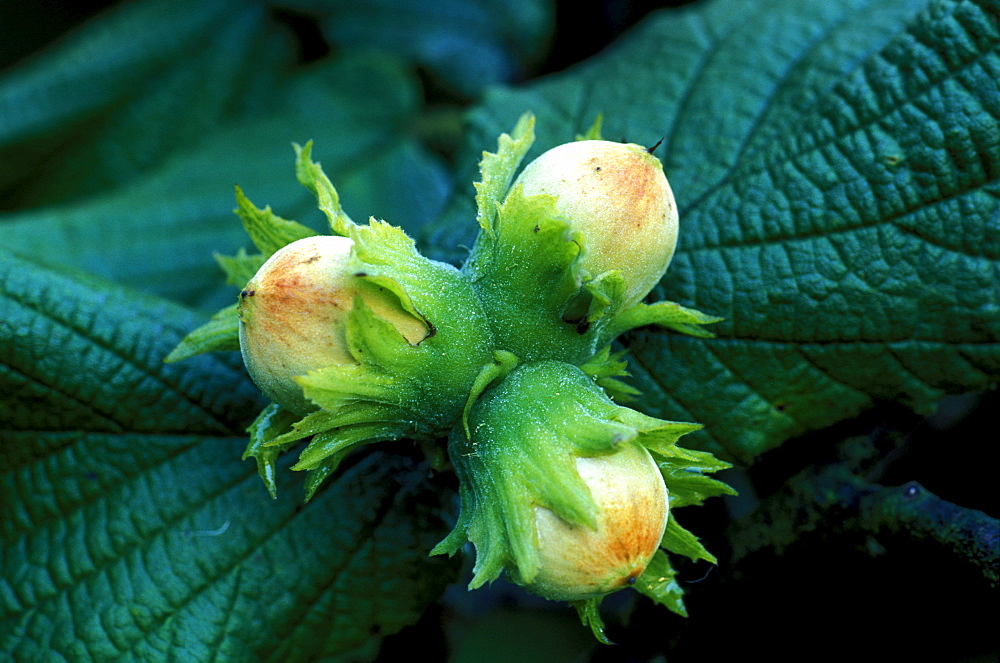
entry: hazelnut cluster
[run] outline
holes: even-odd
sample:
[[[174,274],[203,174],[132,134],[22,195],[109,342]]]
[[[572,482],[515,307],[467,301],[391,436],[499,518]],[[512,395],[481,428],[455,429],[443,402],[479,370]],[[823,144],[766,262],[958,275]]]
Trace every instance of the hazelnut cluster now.
[[[525,114],[510,135],[501,135],[497,153],[484,153],[476,195],[480,235],[461,269],[423,257],[403,231],[382,221],[354,224],[341,209],[336,190],[310,156],[311,146],[298,149],[297,174],[329,218],[331,235],[322,235],[254,206],[238,191],[238,213],[260,253],[221,260],[232,282],[246,282],[237,302],[187,337],[169,359],[238,345],[252,379],[272,402],[251,426],[246,457],[254,457],[272,495],[276,456],[308,438],[293,469],[307,470],[307,500],[350,450],[369,442],[406,438],[432,444],[447,438],[449,459],[460,480],[461,514],[452,532],[431,552],[453,554],[469,541],[477,550],[472,589],[503,574],[544,598],[573,602],[599,639],[604,637],[597,606],[605,594],[630,586],[683,614],[682,598],[665,550],[715,562],[694,536],[675,523],[674,510],[732,490],[706,475],[727,466],[709,454],[678,446],[677,439],[701,426],[652,418],[618,403],[635,392],[622,381],[626,364],[610,345],[624,331],[649,324],[708,338],[702,326],[716,319],[671,302],[642,303],[667,270],[678,236],[678,210],[660,162],[643,146],[592,139],[563,144],[542,154],[515,176],[534,139],[534,117]]]

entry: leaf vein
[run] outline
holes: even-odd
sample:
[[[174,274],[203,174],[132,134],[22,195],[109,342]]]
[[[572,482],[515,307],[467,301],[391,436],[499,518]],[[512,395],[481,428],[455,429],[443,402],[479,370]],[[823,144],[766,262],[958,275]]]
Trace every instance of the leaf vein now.
[[[793,154],[786,154],[782,151],[777,151],[771,158],[749,161],[737,165],[728,171],[726,176],[692,200],[686,202],[679,209],[679,213],[682,218],[692,213],[714,194],[721,189],[732,184],[734,177],[738,174],[747,179],[772,170],[783,163],[794,162],[807,155],[818,152],[839,142],[845,138],[865,131],[883,121],[886,115],[915,104],[915,100],[957,78],[967,70],[978,65],[989,57],[995,57],[995,52],[987,49],[958,67],[947,71],[946,74],[930,80],[907,95],[903,96],[894,104],[878,108],[878,113],[860,119],[855,125],[840,132],[832,132],[825,137]]]
[[[964,252],[955,247],[950,247],[939,242],[932,242],[930,237],[908,230],[898,222],[913,214],[925,212],[935,206],[958,200],[966,196],[979,194],[983,190],[989,192],[989,187],[995,182],[989,181],[970,188],[958,191],[931,201],[918,201],[894,214],[872,219],[861,219],[853,223],[843,223],[838,228],[818,227],[811,230],[785,234],[776,234],[756,239],[743,237],[729,241],[722,241],[691,246],[687,245],[677,253],[692,253],[733,249],[743,249],[758,246],[815,240],[842,234],[852,233],[885,225],[891,225],[928,243],[949,251],[971,258],[983,257],[970,253]]]
[[[144,539],[137,539],[116,550],[99,565],[77,576],[70,578],[68,583],[55,587],[55,591],[43,597],[34,604],[25,602],[28,611],[38,610],[54,600],[66,595],[83,580],[96,576],[107,571],[108,567],[123,560],[126,554],[140,548],[153,538],[153,535],[162,533],[188,515],[189,510],[180,510],[175,517],[165,520],[149,531]],[[64,523],[75,513],[84,511],[88,507],[96,507],[108,499],[107,493],[99,493],[71,504],[61,504],[65,512],[52,514],[32,521],[30,536],[35,537],[47,534],[55,541],[59,538],[48,525]],[[159,467],[163,467],[191,451],[190,443],[148,465],[127,467],[132,471],[125,476],[126,482],[119,483],[116,487],[120,490],[131,484],[146,480],[147,473]],[[207,502],[241,483],[251,476],[252,471],[248,470],[230,485],[224,485],[222,489],[209,494],[202,502]],[[39,463],[58,454],[51,454],[45,458],[39,459]],[[190,511],[200,508],[204,504],[195,504]]]
[[[284,525],[296,516],[293,509],[286,518],[278,523],[262,541],[248,547],[246,553],[236,557],[228,567],[218,573],[211,579],[191,589],[179,604],[174,605],[150,622],[148,626],[122,653],[132,653],[140,645],[156,635],[159,627],[176,619],[181,610],[198,598],[206,591],[215,585],[215,581],[227,576],[255,553],[263,543],[280,533]],[[174,517],[155,529],[156,539],[160,539],[185,517],[228,492],[234,491],[248,481],[254,481],[257,477],[257,472],[252,469],[236,476],[232,482],[222,485],[221,489],[210,492],[197,504],[180,512]],[[139,552],[147,552],[154,538],[148,534],[130,549]],[[124,554],[108,561],[115,562],[124,559]],[[106,571],[111,564],[106,564],[101,571]]]
[[[106,421],[113,426],[110,432],[123,432],[126,427],[124,423],[117,420],[111,413],[103,411],[94,404],[86,402],[78,396],[54,385],[43,381],[40,377],[29,374],[8,363],[1,366],[6,369],[21,376],[28,382],[39,386],[44,390],[48,390],[57,394],[69,401],[76,402],[84,409],[89,411],[99,418]],[[6,429],[0,428],[0,430],[15,430],[19,432],[24,429]],[[100,428],[97,432],[103,432]]]
[[[118,359],[121,365],[130,366],[139,374],[154,381],[167,391],[174,394],[203,414],[208,420],[217,425],[219,431],[232,432],[231,423],[224,421],[204,404],[167,379],[159,372],[129,356],[112,342],[98,334],[90,333],[92,331],[45,310],[37,303],[8,290],[1,294],[16,303],[28,309],[38,316],[70,332],[80,339],[90,343]]]
[[[708,39],[709,44],[690,73],[684,89],[678,97],[675,103],[676,110],[673,116],[673,120],[663,139],[663,154],[670,156],[673,152],[673,145],[681,124],[695,93],[704,77],[702,75],[719,51],[721,44],[739,28],[739,22],[735,21],[726,34],[715,39],[711,37],[708,27],[700,15],[695,15],[692,22],[701,28],[702,34]]]
[[[397,483],[391,500],[384,498],[380,500],[379,507],[374,515],[367,523],[362,534],[353,538],[358,544],[350,553],[345,555],[342,563],[330,574],[328,579],[323,585],[317,586],[313,596],[307,601],[302,604],[303,608],[300,612],[304,618],[292,621],[293,629],[279,636],[280,639],[289,638],[299,631],[310,628],[305,616],[317,607],[322,597],[330,591],[342,577],[346,570],[352,566],[352,562],[367,548],[374,532],[376,532],[398,502],[401,494],[405,493],[404,486]]]
[[[689,420],[694,421],[695,416],[690,407],[686,406],[674,392],[668,389],[664,380],[658,373],[647,367],[640,356],[631,352],[628,357],[628,368],[631,373],[637,368],[643,373],[647,380],[655,385],[660,392],[662,399],[671,401],[681,409]]]
[[[807,56],[815,52],[827,39],[849,20],[849,12],[844,12],[841,19],[830,26],[824,31],[819,33],[813,41],[803,47],[796,57],[788,60],[784,69],[771,85],[770,92],[759,107],[753,123],[748,127],[739,145],[735,151],[734,156],[730,165],[720,179],[720,183],[728,181],[739,164],[743,162],[746,151],[753,139],[764,125],[766,119],[773,108],[776,100],[783,90],[784,85],[804,61]],[[718,185],[710,185],[700,198],[718,188]]]

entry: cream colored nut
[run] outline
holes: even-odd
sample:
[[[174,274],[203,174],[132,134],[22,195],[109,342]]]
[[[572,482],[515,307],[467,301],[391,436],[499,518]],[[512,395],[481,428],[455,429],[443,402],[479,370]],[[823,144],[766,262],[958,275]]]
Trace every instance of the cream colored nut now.
[[[544,153],[528,165],[517,180],[525,195],[547,194],[558,197],[557,207],[586,238],[587,250],[581,265],[593,276],[611,270],[620,270],[627,284],[625,299],[626,305],[637,303],[659,282],[672,258],[677,240],[678,216],[675,200],[659,160],[639,145],[596,140],[589,140],[562,144]]]
[[[250,376],[265,395],[292,412],[304,414],[316,408],[305,398],[294,378],[325,366],[352,363],[353,359],[347,345],[346,321],[359,291],[357,277],[348,267],[353,241],[347,237],[318,235],[296,241],[275,252],[262,266],[239,295],[239,335],[242,354]],[[403,310],[393,295],[378,296],[378,289],[364,291],[363,300],[376,314],[390,322],[410,343],[415,344],[427,336],[425,323]]]
[[[549,599],[571,601],[599,596],[630,586],[643,572],[661,543],[668,516],[667,492],[661,473],[647,450],[638,444],[628,443],[611,455],[577,458],[577,471],[590,490],[599,512],[596,530],[569,523],[545,507],[535,507],[540,569],[527,588]]]

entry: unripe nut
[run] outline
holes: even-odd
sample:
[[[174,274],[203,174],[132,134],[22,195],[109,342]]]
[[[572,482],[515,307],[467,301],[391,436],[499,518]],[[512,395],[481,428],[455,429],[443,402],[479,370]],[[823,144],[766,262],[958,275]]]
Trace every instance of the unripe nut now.
[[[372,296],[359,290],[357,276],[350,271],[349,262],[353,241],[347,237],[318,235],[296,241],[275,252],[261,267],[239,295],[239,339],[244,362],[252,379],[266,396],[296,414],[305,414],[316,408],[304,396],[301,388],[293,378],[330,365],[354,363],[346,339],[346,323],[356,295],[361,293],[366,305],[376,314],[387,320],[413,345],[427,337],[428,329],[424,322],[403,310],[394,296]]]
[[[572,227],[585,233],[587,251],[580,265],[594,276],[609,270],[620,270],[626,282],[625,304],[629,306],[641,300],[661,279],[673,257],[678,231],[678,215],[674,197],[658,159],[640,145],[597,140],[586,140],[563,144],[549,150],[527,165],[517,180],[525,195],[546,194],[556,196],[558,210],[571,221]]]
[[[638,444],[627,444],[611,455],[577,458],[576,465],[580,476],[587,485],[598,507],[597,529],[593,530],[585,526],[570,524],[547,508],[535,506],[540,569],[528,588],[549,599],[573,601],[595,597],[629,586],[641,575],[661,543],[668,516],[667,492],[661,473],[647,450]]]

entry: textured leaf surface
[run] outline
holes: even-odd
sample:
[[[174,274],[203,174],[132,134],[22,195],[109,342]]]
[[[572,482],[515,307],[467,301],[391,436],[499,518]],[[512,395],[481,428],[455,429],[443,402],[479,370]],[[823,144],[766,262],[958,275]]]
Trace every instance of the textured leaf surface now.
[[[654,294],[726,319],[712,328],[720,338],[703,340],[651,331],[627,336],[635,384],[645,392],[643,410],[661,418],[704,422],[707,428],[690,439],[747,460],[797,434],[851,417],[879,400],[897,400],[924,411],[946,392],[989,388],[1000,371],[1000,29],[997,1],[852,0],[838,3],[714,1],[660,14],[591,62],[520,90],[498,90],[472,116],[466,172],[473,178],[473,160],[527,109],[538,114],[537,141],[530,157],[583,131],[603,112],[605,136],[652,144],[664,135],[663,161],[681,212],[681,240],[670,270]],[[439,258],[458,260],[476,232],[473,193],[467,186],[426,238]]]
[[[243,429],[261,401],[232,355],[196,357],[177,364],[163,364],[162,358],[198,319],[176,306],[86,278],[48,270],[4,252],[0,254],[0,568],[0,659],[43,660],[59,655],[68,660],[210,660],[313,660],[354,649],[414,621],[452,576],[448,564],[426,554],[445,531],[439,494],[425,484],[426,471],[400,455],[365,457],[328,484],[303,508],[301,478],[281,461],[279,501],[272,501],[258,479],[255,464],[238,460],[246,441]]]

